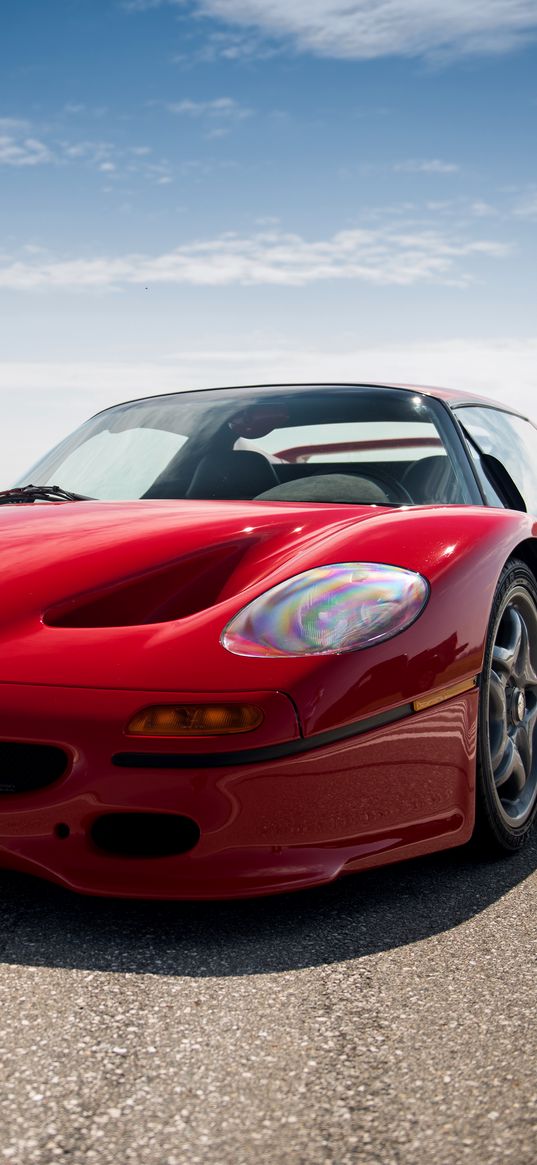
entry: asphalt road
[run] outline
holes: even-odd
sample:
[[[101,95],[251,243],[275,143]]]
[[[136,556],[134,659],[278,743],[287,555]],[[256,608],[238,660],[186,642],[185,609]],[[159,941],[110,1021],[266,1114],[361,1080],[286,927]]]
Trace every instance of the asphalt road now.
[[[141,904],[85,900],[7,872],[0,876],[0,1165],[113,1164],[118,1165],[251,1165],[325,1165],[403,1165],[513,1162],[534,1165],[537,1160],[537,843],[513,860],[492,865],[478,864],[465,850],[350,878],[320,891],[241,904]]]

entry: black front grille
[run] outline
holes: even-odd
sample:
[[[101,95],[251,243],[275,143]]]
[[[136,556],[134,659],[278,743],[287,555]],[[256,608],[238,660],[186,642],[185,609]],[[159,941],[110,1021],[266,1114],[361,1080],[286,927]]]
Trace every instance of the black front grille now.
[[[46,787],[62,776],[68,767],[69,759],[67,755],[61,748],[50,745],[0,741],[0,794],[26,793]]]

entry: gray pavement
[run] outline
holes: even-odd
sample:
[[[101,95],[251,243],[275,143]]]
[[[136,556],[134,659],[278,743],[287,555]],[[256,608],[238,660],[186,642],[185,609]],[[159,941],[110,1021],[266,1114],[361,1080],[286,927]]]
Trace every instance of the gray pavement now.
[[[368,1165],[536,1163],[537,1159],[537,843],[511,861],[485,865],[460,851],[349,878],[319,891],[240,904],[138,904],[83,899],[15,874],[0,873],[0,1165],[90,1165],[245,1165],[261,1161],[276,1165]]]

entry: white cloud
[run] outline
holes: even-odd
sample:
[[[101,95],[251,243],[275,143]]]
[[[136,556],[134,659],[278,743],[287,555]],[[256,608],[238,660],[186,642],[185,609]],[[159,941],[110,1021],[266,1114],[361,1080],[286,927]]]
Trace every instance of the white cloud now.
[[[0,166],[23,167],[27,168],[42,165],[74,166],[78,165],[107,174],[136,174],[160,185],[163,174],[168,179],[170,164],[166,161],[151,161],[152,148],[147,145],[120,147],[113,142],[105,140],[77,139],[57,137],[47,132],[46,127],[41,129],[22,119],[0,118]],[[233,114],[229,111],[228,116],[230,120]]]
[[[459,172],[460,168],[458,164],[444,161],[441,159],[408,159],[393,164],[393,170],[397,172],[418,173],[427,173],[444,175]]]
[[[479,218],[496,217],[499,211],[489,203],[482,199],[478,199],[470,204],[470,211],[475,217]]]
[[[258,30],[270,37],[289,40],[300,51],[309,51],[321,56],[355,59],[367,59],[394,54],[411,56],[498,53],[515,49],[537,34],[537,8],[534,0],[439,0],[291,0],[207,0],[195,0],[194,10],[203,15],[215,17],[223,24]],[[172,3],[184,8],[186,0],[131,0],[125,5],[131,9],[155,8],[161,3]]]
[[[29,133],[31,130],[31,126],[27,119],[23,118],[0,117],[0,133],[20,132],[18,131]]]
[[[517,217],[532,220],[537,220],[537,190],[528,192],[515,206],[514,212]]]
[[[113,257],[19,260],[0,266],[0,287],[19,290],[71,287],[81,289],[117,288],[127,285],[195,285],[199,286],[272,285],[299,287],[325,280],[355,280],[373,284],[406,286],[426,282],[463,285],[472,279],[466,267],[476,258],[501,258],[510,252],[505,244],[483,239],[457,238],[454,233],[399,225],[392,227],[342,230],[325,240],[310,241],[297,234],[270,229],[245,238],[230,232],[213,239],[185,244],[161,255],[135,254]]]
[[[17,138],[9,134],[0,134],[0,165],[7,165],[17,167],[27,167],[50,163],[55,160],[54,155],[47,145],[36,138],[23,136]]]
[[[537,386],[537,338],[506,340],[449,340],[393,346],[388,343],[348,351],[240,349],[226,350],[183,351],[164,363],[0,363],[0,404],[3,420],[0,436],[1,488],[8,485],[37,458],[92,413],[117,402],[141,396],[214,385],[305,382],[370,381],[423,384],[444,384],[492,397],[534,415]]]
[[[182,3],[184,0],[122,0],[121,6],[125,11],[130,12],[144,11],[160,7],[165,4],[171,4]]]
[[[77,162],[93,165],[99,168],[111,161],[113,156],[117,151],[112,143],[106,141],[76,140],[65,140],[51,135],[45,127],[34,126],[22,119],[5,119],[0,119],[0,165],[24,167],[55,163],[67,164]]]
[[[61,153],[61,157],[64,162],[80,162],[100,170],[104,167],[114,166],[115,161],[122,153],[112,142],[105,140],[80,139],[75,141],[69,140],[63,140],[57,144]]]
[[[216,29],[209,31],[200,46],[188,52],[180,52],[172,55],[172,62],[179,64],[196,61],[210,63],[220,59],[231,61],[239,61],[264,60],[269,59],[278,53],[278,46],[270,43],[259,33],[247,31],[243,32],[238,29],[230,30]]]
[[[84,103],[74,102],[67,102],[63,107],[63,113],[69,117],[83,115],[94,118],[103,118],[108,112],[108,107],[102,105],[96,106],[89,106]]]
[[[222,97],[205,101],[198,101],[187,99],[173,103],[167,103],[165,107],[170,113],[197,118],[208,118],[226,121],[238,121],[246,119],[252,115],[252,110],[239,104],[235,99],[227,97]]]

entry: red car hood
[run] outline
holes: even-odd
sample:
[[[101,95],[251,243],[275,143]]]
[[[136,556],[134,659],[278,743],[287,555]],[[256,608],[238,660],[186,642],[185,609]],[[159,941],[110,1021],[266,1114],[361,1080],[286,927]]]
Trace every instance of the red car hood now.
[[[0,508],[0,681],[158,690],[201,690],[214,683],[214,652],[221,663],[220,631],[235,611],[268,586],[311,565],[348,559],[349,549],[335,559],[331,549],[351,527],[374,524],[394,511],[385,508],[236,502],[148,501],[140,502],[12,505]],[[256,662],[224,654],[230,687],[260,686]],[[262,661],[264,679],[269,680],[270,661]]]
[[[435,687],[452,684],[480,672],[489,609],[499,572],[514,548],[535,535],[532,519],[527,514],[468,506],[430,506],[403,508],[252,502],[142,501],[130,503],[60,503],[0,507],[0,683],[135,691],[142,707],[148,693],[173,693],[174,700],[198,693],[281,692],[291,697],[307,736],[397,706]],[[369,650],[333,656],[254,658],[231,655],[219,643],[223,628],[244,605],[279,582],[314,566],[350,561],[383,562],[420,572],[430,581],[431,597],[421,617],[407,630]],[[28,687],[29,707],[35,706],[40,694]],[[74,694],[58,692],[59,705]]]

